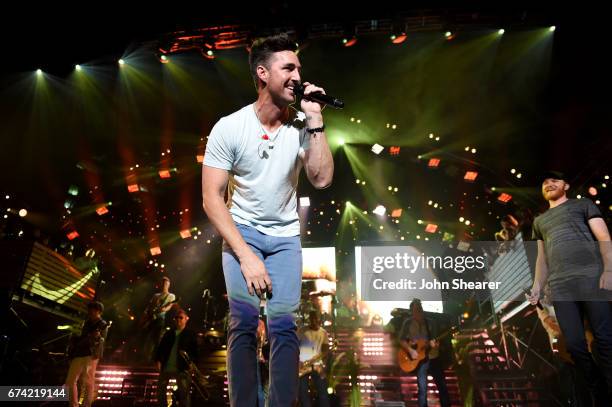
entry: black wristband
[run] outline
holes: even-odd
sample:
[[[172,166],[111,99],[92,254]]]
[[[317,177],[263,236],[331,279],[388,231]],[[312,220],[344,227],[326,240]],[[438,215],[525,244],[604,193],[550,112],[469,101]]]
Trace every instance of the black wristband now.
[[[322,126],[317,128],[307,129],[307,132],[310,134],[318,133],[319,132],[323,132],[325,129],[325,125]]]

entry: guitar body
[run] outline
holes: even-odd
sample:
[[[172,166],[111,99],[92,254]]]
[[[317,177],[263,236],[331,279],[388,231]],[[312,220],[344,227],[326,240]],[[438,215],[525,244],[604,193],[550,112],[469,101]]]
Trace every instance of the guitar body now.
[[[162,304],[151,309],[147,309],[143,315],[139,322],[140,329],[144,330],[148,329],[150,325],[153,321],[157,319],[157,315],[161,310],[169,305],[177,304],[180,298],[176,298],[176,299],[170,302]]]
[[[399,367],[403,372],[408,373],[413,372],[417,368],[421,361],[427,357],[427,353],[429,349],[429,341],[422,339],[414,341],[412,346],[418,353],[417,357],[413,359],[410,355],[404,348],[399,348],[397,358]]]
[[[318,362],[322,361],[324,354],[319,354],[311,359],[300,363],[299,368],[299,376],[300,378],[310,373],[314,370],[318,372],[321,376],[324,370],[324,365]]]

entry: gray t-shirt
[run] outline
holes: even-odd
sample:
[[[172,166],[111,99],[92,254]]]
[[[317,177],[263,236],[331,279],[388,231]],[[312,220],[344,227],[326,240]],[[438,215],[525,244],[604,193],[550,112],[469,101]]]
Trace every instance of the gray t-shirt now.
[[[412,318],[408,318],[402,325],[399,336],[400,340],[418,340],[420,339],[427,340],[431,339],[426,319],[421,324],[416,320]]]
[[[553,285],[577,278],[588,277],[592,278],[597,277],[602,273],[602,262],[598,244],[589,226],[588,221],[593,218],[602,217],[598,207],[591,201],[587,199],[570,199],[560,205],[550,209],[534,219],[533,228],[533,239],[544,241],[547,263],[549,270],[549,283]]]
[[[219,120],[213,128],[208,138],[204,160],[204,165],[229,171],[230,175],[229,189],[230,195],[229,211],[235,222],[253,227],[267,235],[286,237],[299,235],[300,231],[299,219],[297,211],[297,185],[302,164],[301,159],[309,145],[309,136],[305,129],[305,114],[290,108],[291,118],[274,133],[265,132],[256,115],[253,103],[236,112]]]

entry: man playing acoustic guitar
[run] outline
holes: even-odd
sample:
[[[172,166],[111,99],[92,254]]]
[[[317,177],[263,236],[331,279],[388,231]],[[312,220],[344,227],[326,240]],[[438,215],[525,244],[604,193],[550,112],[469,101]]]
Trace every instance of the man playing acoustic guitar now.
[[[416,366],[416,372],[418,388],[418,407],[427,407],[427,378],[429,373],[433,378],[439,391],[440,403],[441,407],[450,407],[450,399],[441,363],[438,358],[439,354],[439,344],[438,340],[432,337],[429,324],[425,316],[420,300],[415,299],[410,303],[411,315],[403,324],[398,337],[401,349],[407,353],[408,360],[405,362],[413,362]]]

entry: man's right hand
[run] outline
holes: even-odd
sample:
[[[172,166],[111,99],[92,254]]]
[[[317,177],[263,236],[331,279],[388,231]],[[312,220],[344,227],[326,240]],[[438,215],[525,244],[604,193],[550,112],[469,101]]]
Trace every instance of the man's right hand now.
[[[250,295],[254,295],[254,290],[260,298],[264,290],[271,294],[272,292],[272,283],[268,273],[262,260],[251,251],[249,255],[248,253],[244,258],[240,259],[241,269],[243,275],[246,281],[248,290]]]
[[[531,290],[530,294],[525,294],[525,295],[527,299],[532,305],[536,305],[540,299],[541,291],[540,287],[538,285],[534,284],[531,289]]]
[[[410,345],[412,344],[405,340],[401,340],[400,343],[401,348],[403,348],[408,354],[410,358],[414,360],[418,357],[418,352]]]

